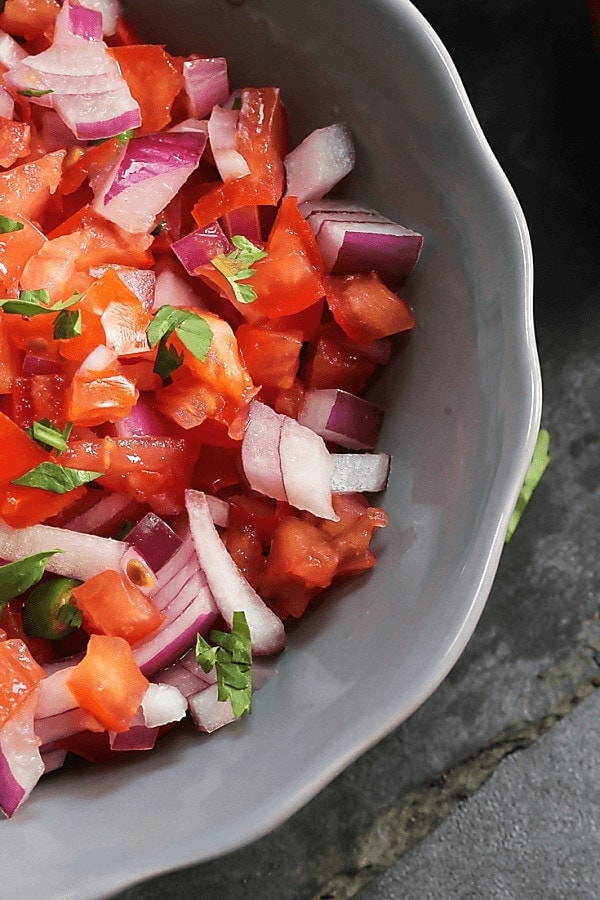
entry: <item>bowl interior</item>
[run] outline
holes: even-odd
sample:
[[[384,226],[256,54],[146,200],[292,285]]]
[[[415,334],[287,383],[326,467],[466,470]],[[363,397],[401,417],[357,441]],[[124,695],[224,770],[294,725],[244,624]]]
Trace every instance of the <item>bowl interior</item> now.
[[[232,86],[271,84],[281,86],[290,117],[292,146],[314,128],[342,120],[350,123],[357,146],[357,166],[338,192],[425,234],[424,252],[404,294],[414,307],[418,325],[409,340],[399,342],[395,358],[371,393],[389,409],[379,448],[393,454],[392,474],[383,502],[391,522],[376,538],[377,567],[367,576],[336,590],[291,631],[287,650],[274,664],[277,673],[259,693],[251,716],[208,738],[183,729],[148,758],[48,777],[17,817],[4,825],[5,849],[21,862],[8,874],[20,896],[52,897],[76,886],[80,898],[97,896],[145,876],[224,853],[259,836],[289,816],[357,756],[412,713],[436,687],[459,656],[480,615],[495,572],[508,519],[529,460],[539,421],[540,387],[531,322],[531,251],[522,213],[479,128],[452,64],[429,26],[407,0],[271,2],[267,0],[131,0],[124,5],[143,36],[174,52],[228,56]],[[69,846],[70,866],[56,862],[56,846]],[[29,846],[37,855],[35,872],[27,864]]]

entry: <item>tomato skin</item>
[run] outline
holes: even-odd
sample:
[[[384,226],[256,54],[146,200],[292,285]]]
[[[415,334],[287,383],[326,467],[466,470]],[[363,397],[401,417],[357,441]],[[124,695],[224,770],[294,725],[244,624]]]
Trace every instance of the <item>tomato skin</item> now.
[[[241,324],[236,331],[236,336],[240,350],[251,377],[255,384],[278,389],[283,391],[292,387],[298,370],[302,341],[301,332],[280,331],[271,329],[262,325]]]
[[[307,389],[316,389],[337,388],[358,394],[365,386],[368,380],[377,368],[376,362],[362,350],[360,346],[350,339],[335,322],[327,322],[322,328],[308,351],[302,373],[302,379]]]
[[[53,34],[55,20],[60,10],[60,4],[54,0],[6,0],[3,11],[0,15],[0,28],[15,36],[24,37],[27,41],[44,37],[50,40]]]
[[[7,168],[11,166],[19,159],[27,156],[30,150],[31,127],[29,123],[14,121],[0,116],[0,167]]]
[[[39,421],[45,418],[51,421],[53,425],[62,430],[67,422],[66,405],[67,378],[62,374],[48,375],[20,376],[14,379],[12,395],[12,418],[17,425],[23,429],[31,427],[34,421]]]
[[[12,217],[17,215],[43,224],[44,215],[51,195],[56,189],[60,181],[65,150],[59,150],[0,173],[0,208],[3,214]]]
[[[0,727],[11,717],[30,696],[44,676],[44,670],[32,657],[24,641],[17,638],[11,638],[0,641]]]
[[[129,644],[134,644],[151,634],[164,622],[165,616],[158,611],[140,589],[128,582],[123,574],[113,571],[104,571],[89,579],[72,591],[76,606],[83,613],[83,627],[89,634],[96,633],[124,638]]]
[[[117,732],[126,731],[140,704],[149,683],[138,667],[129,644],[124,638],[105,635],[91,634],[84,658],[74,667],[67,681],[67,685],[79,706],[89,712],[104,728]]]
[[[326,292],[327,302],[335,320],[349,337],[359,345],[413,328],[415,324],[414,317],[407,303],[390,289],[385,284],[376,272],[337,276],[328,276],[326,280]]]
[[[99,370],[91,370],[80,367],[75,373],[68,392],[68,420],[77,425],[94,427],[108,422],[113,423],[129,415],[139,396],[139,392],[134,383],[126,377],[119,362],[116,360]]]

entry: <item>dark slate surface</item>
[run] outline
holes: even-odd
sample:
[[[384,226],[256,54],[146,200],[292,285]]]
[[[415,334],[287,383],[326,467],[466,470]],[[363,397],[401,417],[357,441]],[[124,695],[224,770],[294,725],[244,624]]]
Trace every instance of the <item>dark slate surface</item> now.
[[[550,430],[552,461],[511,543],[506,547],[486,610],[464,655],[434,696],[409,720],[349,768],[291,820],[260,841],[222,859],[133,888],[120,895],[120,900],[154,900],[165,897],[217,900],[307,898],[398,898],[494,896],[511,897],[591,897],[588,878],[597,864],[597,855],[584,854],[585,826],[561,832],[563,858],[578,859],[580,886],[574,884],[569,866],[551,865],[549,855],[534,852],[541,835],[531,814],[539,797],[530,789],[533,771],[549,794],[560,781],[554,812],[570,822],[582,797],[581,786],[597,769],[597,748],[597,696],[577,709],[576,719],[562,719],[600,683],[600,639],[598,558],[600,355],[600,143],[596,132],[600,97],[600,63],[590,31],[585,0],[415,0],[452,54],[491,146],[512,183],[527,216],[534,248],[536,321],[545,392],[542,424]],[[504,836],[525,828],[519,851],[535,866],[529,893],[520,893],[510,880],[511,854],[498,854],[493,885],[507,888],[497,893],[467,893],[444,879],[454,852],[464,854],[456,883],[470,884],[481,869],[480,843],[466,857],[464,828],[471,828],[483,817],[490,842],[501,849]],[[600,815],[586,806],[589,829],[600,831]],[[581,752],[568,754],[570,743],[581,742]],[[439,878],[425,874],[439,865]],[[563,752],[544,750],[559,743]]]

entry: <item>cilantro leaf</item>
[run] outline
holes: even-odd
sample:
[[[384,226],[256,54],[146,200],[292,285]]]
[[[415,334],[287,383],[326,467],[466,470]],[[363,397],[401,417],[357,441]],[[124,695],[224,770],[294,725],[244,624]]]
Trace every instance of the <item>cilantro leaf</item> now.
[[[147,336],[150,347],[153,348],[162,339],[169,336],[175,329],[179,325],[183,322],[187,315],[193,315],[180,308],[167,305],[162,305],[155,315],[147,330]]]
[[[21,223],[11,218],[7,217],[3,215],[0,215],[0,233],[4,234],[17,231],[24,229],[24,225]]]
[[[70,339],[81,335],[81,327],[82,319],[80,310],[71,310],[63,308],[58,314],[53,325],[53,339]]]
[[[12,298],[4,299],[0,300],[0,305],[6,313],[21,315],[32,317],[37,315],[53,313],[67,308],[78,302],[81,296],[80,294],[74,294],[66,300],[58,301],[51,305],[49,292],[45,289],[40,289],[36,290],[22,290],[16,299]]]
[[[184,319],[174,330],[177,336],[188,350],[199,360],[205,361],[212,339],[212,331],[206,320],[200,316],[192,314]]]
[[[26,429],[27,433],[35,440],[47,448],[54,449],[59,453],[67,449],[67,442],[70,436],[73,426],[70,422],[65,425],[64,429],[60,430],[48,419],[42,419],[33,422],[31,427]]]
[[[251,712],[252,694],[252,660],[250,631],[244,611],[234,611],[231,632],[227,633],[212,629],[208,637],[214,646],[210,645],[201,635],[197,635],[196,648],[196,660],[206,673],[216,666],[218,691],[218,701],[230,700],[234,716],[239,717],[245,712]]]
[[[55,554],[63,551],[57,550],[49,550],[32,555],[20,560],[0,565],[0,609],[9,601],[15,597],[20,595],[39,582],[43,575],[47,561]]]
[[[550,461],[549,451],[549,432],[545,429],[541,429],[539,433],[530,464],[525,477],[523,485],[509,523],[504,543],[510,542],[525,509],[529,502],[534,491],[541,479]]]
[[[183,353],[179,353],[173,345],[167,345],[165,337],[160,341],[153,369],[153,371],[160,376],[163,380],[167,380],[183,363],[184,358]]]
[[[21,485],[40,488],[58,494],[63,494],[84,484],[95,480],[105,473],[66,467],[46,460],[31,469],[19,478],[12,480],[12,484]]]
[[[55,92],[51,89],[32,89],[25,89],[17,91],[18,94],[25,97],[40,97]]]
[[[240,284],[239,282],[248,280],[256,273],[252,266],[255,262],[265,258],[268,254],[243,235],[235,235],[230,238],[236,249],[227,254],[219,254],[211,260],[212,265],[225,276],[232,288],[237,301],[244,304],[254,302],[257,298],[256,292],[252,286],[247,284]]]

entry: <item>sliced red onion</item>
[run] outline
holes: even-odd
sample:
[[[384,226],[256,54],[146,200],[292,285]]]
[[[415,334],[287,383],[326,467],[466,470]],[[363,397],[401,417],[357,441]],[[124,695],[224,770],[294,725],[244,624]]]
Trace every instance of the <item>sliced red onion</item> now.
[[[149,728],[155,728],[173,722],[179,721],[185,717],[187,710],[187,700],[175,685],[163,683],[150,683],[141,702],[142,711],[145,725]]]
[[[164,435],[165,427],[163,418],[147,403],[140,397],[133,406],[129,415],[123,419],[117,421],[114,426],[117,437],[125,439],[131,437],[141,437],[145,436],[156,437]]]
[[[119,17],[123,12],[121,4],[118,0],[79,0],[80,6],[95,10],[101,14],[102,18],[102,31],[105,36],[111,36],[115,34],[117,27],[117,22]]]
[[[184,574],[185,578],[182,584],[197,571],[198,565],[193,544],[188,534],[179,548],[172,556],[157,572],[157,591],[154,601],[158,603],[158,598],[163,596],[163,593],[173,581],[174,577],[180,577]],[[170,600],[166,600],[159,608],[161,608]]]
[[[188,672],[192,674],[198,679],[205,682],[205,684],[213,684],[217,682],[217,677],[216,668],[214,667],[207,672],[204,671],[196,659],[195,647],[192,647],[187,653],[183,655],[179,662]]]
[[[75,5],[69,0],[65,0],[55,22],[53,43],[67,44],[73,37],[91,41],[101,41],[103,36],[102,17],[100,12],[82,5]]]
[[[77,139],[71,130],[65,123],[55,110],[51,108],[47,108],[40,111],[41,124],[40,129],[44,147],[50,152],[72,147],[77,143]]]
[[[208,133],[212,154],[221,179],[225,182],[239,178],[249,174],[250,169],[244,157],[236,148],[237,139],[236,130],[240,111],[225,109],[217,105],[213,107],[208,122]]]
[[[154,572],[158,571],[171,557],[182,544],[182,540],[165,521],[153,512],[149,512],[139,521],[127,535],[125,539],[126,543],[132,547],[144,557]]]
[[[371,450],[376,446],[384,418],[384,410],[372,403],[346,391],[335,389],[314,389],[306,392],[298,417],[298,422],[320,435],[326,441],[334,442],[342,447],[359,450],[364,449]]]
[[[67,755],[67,750],[59,747],[50,747],[48,749],[40,748],[40,752],[44,767],[44,775],[59,769],[63,766]]]
[[[308,201],[299,204],[299,210],[307,220],[316,236],[324,221],[329,220],[335,221],[378,222],[384,223],[391,221],[376,210],[343,200],[330,198]]]
[[[218,701],[218,684],[213,684],[188,697],[188,704],[192,718],[197,728],[204,733],[212,733],[217,729],[233,722],[236,718],[229,700],[223,701]],[[274,674],[273,668],[263,664],[259,661],[253,661],[252,674],[252,686],[253,692],[258,691]]]
[[[232,244],[218,223],[214,222],[202,229],[195,230],[176,241],[172,244],[172,250],[190,275],[194,275],[196,268],[209,262],[217,255],[230,252],[233,248]]]
[[[179,122],[168,129],[171,132],[201,132],[208,137],[208,123],[206,119],[189,118]]]
[[[141,124],[141,113],[137,102],[133,99],[125,82],[116,88],[102,93],[91,93],[76,95],[63,94],[54,100],[53,106],[79,140],[102,140],[138,128]]]
[[[390,455],[383,453],[350,453],[346,454],[332,454],[332,491],[337,493],[376,492],[384,490],[387,484],[390,466]]]
[[[299,509],[306,510],[321,518],[335,521],[339,519],[333,508],[331,500],[331,480],[332,464],[330,455],[322,438],[312,431],[291,418],[284,416],[280,435],[279,450],[281,469],[286,493],[289,503]]]
[[[285,634],[282,622],[268,607],[244,577],[225,548],[214,525],[206,498],[204,493],[188,489],[185,493],[185,501],[189,519],[191,535],[199,562],[205,574],[211,591],[221,614],[231,628],[234,611],[242,610],[246,615],[251,634],[253,651],[259,655],[273,654],[284,648]]]
[[[151,581],[154,577],[144,559],[120,541],[91,534],[83,534],[64,528],[42,525],[38,525],[21,528],[12,528],[0,520],[0,558],[11,562],[43,551],[58,550],[47,562],[46,570],[53,573],[81,580],[86,580],[106,570],[122,571],[125,564],[126,573],[135,575],[134,583],[138,584],[140,572]]]
[[[35,720],[35,731],[43,746],[64,739],[82,731],[102,732],[106,729],[89,713],[80,707],[75,707],[55,715]]]
[[[229,502],[221,498],[207,494],[206,498],[213,521],[216,526],[224,528],[228,525],[230,513],[230,506]]]
[[[11,94],[4,87],[0,86],[0,117],[6,119],[12,120],[14,112],[14,100]]]
[[[44,375],[60,374],[63,370],[62,363],[56,361],[45,357],[38,356],[32,353],[26,353],[23,359],[21,373],[23,376]]]
[[[263,233],[260,215],[260,209],[256,206],[246,206],[231,210],[223,215],[221,219],[224,231],[230,239],[235,235],[240,235],[244,236],[254,243],[260,245],[263,241]]]
[[[127,515],[127,511],[137,508],[135,502],[129,494],[112,493],[104,496],[92,507],[69,521],[68,526],[71,531],[90,534],[107,534],[114,533]]]
[[[250,405],[246,428],[242,442],[241,455],[243,470],[251,488],[277,500],[288,501],[284,485],[279,454],[279,446],[283,417],[265,404],[253,399]]]
[[[0,730],[0,809],[6,817],[11,818],[19,807],[28,797],[44,771],[44,765],[39,751],[40,741],[34,732],[33,723],[34,711],[37,697],[32,695],[13,713]]]
[[[202,58],[184,61],[183,72],[185,88],[188,99],[189,114],[199,119],[207,118],[214,106],[224,103],[229,95],[229,85],[227,65],[227,59],[220,57],[215,58]]]
[[[142,269],[114,264],[110,265],[90,268],[89,272],[92,278],[99,279],[109,269],[113,269],[124,284],[140,301],[147,311],[151,310],[153,306],[156,280],[156,273],[151,269]]]
[[[12,36],[1,30],[0,31],[0,64],[7,69],[11,69],[28,56],[28,53]]]
[[[175,196],[190,175],[197,167],[206,144],[206,136],[200,132],[164,132],[135,138],[129,141],[121,158],[116,161],[104,180],[104,184],[94,184],[94,206],[99,213],[130,232],[137,233],[149,231],[152,227],[156,217]]]
[[[351,131],[345,123],[335,123],[324,128],[314,130],[296,147],[285,157],[285,166],[287,183],[286,194],[297,197],[299,202],[320,199],[355,167],[355,154]]]
[[[142,724],[141,725],[133,724],[125,732],[117,732],[109,731],[109,744],[111,750],[124,752],[131,751],[141,751],[152,750],[155,745],[159,730],[157,727],[152,728]]]
[[[208,682],[198,676],[182,665],[181,661],[177,661],[154,675],[153,676],[153,682],[157,684],[171,685],[175,686],[178,690],[186,699],[191,695],[203,689],[208,686]]]
[[[335,274],[345,274],[374,271],[378,272],[384,279],[403,282],[413,270],[419,258],[423,242],[423,235],[395,223],[384,223],[346,222],[326,220],[320,227],[317,237],[326,271]]]

